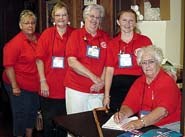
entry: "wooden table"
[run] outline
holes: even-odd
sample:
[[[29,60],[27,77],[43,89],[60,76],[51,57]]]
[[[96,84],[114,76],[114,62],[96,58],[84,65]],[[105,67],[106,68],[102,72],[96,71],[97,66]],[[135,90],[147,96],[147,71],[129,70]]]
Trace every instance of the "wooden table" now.
[[[58,116],[54,118],[54,122],[59,128],[63,128],[67,131],[71,133],[76,137],[99,137],[98,132],[94,118],[93,113],[92,111],[87,111],[89,112],[84,112],[75,114],[71,114],[66,116]],[[105,113],[105,111],[97,111],[98,121],[99,119],[100,125],[101,127],[110,117],[114,113]],[[114,130],[108,129],[102,129],[104,137],[115,137],[123,133],[125,132],[123,131]],[[148,131],[146,130],[157,128],[154,126],[149,126],[151,127],[144,128],[140,131]]]

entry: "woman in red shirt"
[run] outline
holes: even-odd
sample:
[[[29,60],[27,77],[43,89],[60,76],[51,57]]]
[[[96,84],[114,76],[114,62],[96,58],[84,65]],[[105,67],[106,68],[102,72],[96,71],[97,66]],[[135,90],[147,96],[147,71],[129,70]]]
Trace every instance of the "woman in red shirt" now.
[[[150,125],[154,125],[159,126],[164,128],[168,128],[180,132],[180,125],[181,103],[181,94],[179,89],[176,84],[175,80],[167,73],[161,68],[161,63],[163,59],[163,55],[161,49],[154,46],[149,46],[139,49],[137,52],[137,61],[143,70],[144,74],[136,80],[129,90],[128,94],[123,102],[119,112],[115,114],[114,118],[116,122],[120,122],[123,119],[131,116],[137,113],[140,119],[132,121],[124,125],[122,129],[127,130],[139,129]]]
[[[35,33],[36,21],[36,17],[32,11],[28,10],[21,11],[20,17],[19,26],[21,30],[18,34],[5,45],[3,52],[3,64],[5,68],[3,75],[3,79],[6,91],[7,91],[9,96],[11,105],[13,120],[13,135],[16,136],[23,137],[25,133],[27,137],[32,137],[32,130],[34,126],[36,118],[37,111],[39,108],[39,98],[37,93],[39,89],[39,79],[35,62],[35,54],[38,37],[39,35]]]
[[[52,12],[52,17],[54,22],[54,26],[48,28],[44,31],[39,39],[38,44],[36,57],[37,59],[36,63],[37,63],[38,70],[40,79],[40,83],[41,89],[40,88],[41,104],[41,108],[43,116],[44,122],[44,137],[49,137],[53,136],[54,126],[52,122],[53,117],[54,117],[61,114],[66,115],[65,96],[65,89],[63,83],[67,68],[67,60],[65,56],[65,54],[66,44],[70,35],[73,30],[68,24],[69,20],[68,8],[66,4],[62,2],[59,2],[54,5]],[[66,133],[64,131],[63,135],[64,137]]]
[[[68,41],[66,49],[66,55],[68,58],[69,69],[67,71],[65,79],[66,93],[66,105],[68,114],[82,112],[94,109],[94,108],[102,106],[102,101],[104,94],[103,95],[104,80],[104,76],[105,68],[104,70],[106,55],[107,47],[107,43],[109,40],[109,36],[104,32],[100,28],[100,24],[102,19],[104,15],[104,9],[101,5],[93,4],[86,7],[83,12],[84,23],[85,23],[84,27],[76,30],[72,33]]]
[[[141,68],[137,65],[135,52],[140,48],[144,46],[151,45],[151,40],[147,37],[136,32],[135,31],[136,27],[137,19],[136,13],[132,10],[123,10],[118,14],[117,23],[120,28],[120,32],[115,38],[110,41],[108,46],[107,53],[106,69],[105,80],[105,88],[104,105],[109,107],[109,102],[110,104],[110,108],[114,111],[118,111],[116,110],[120,108],[122,101],[126,95],[130,87],[135,80],[139,76],[143,73],[142,72]]]

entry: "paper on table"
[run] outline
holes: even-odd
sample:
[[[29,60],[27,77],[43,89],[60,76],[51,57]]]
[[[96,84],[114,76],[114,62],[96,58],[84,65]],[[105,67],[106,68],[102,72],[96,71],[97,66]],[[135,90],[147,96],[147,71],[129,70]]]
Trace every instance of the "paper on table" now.
[[[117,130],[124,130],[120,127],[123,125],[133,120],[137,120],[139,118],[136,116],[130,117],[126,119],[125,118],[122,122],[121,120],[121,123],[118,124],[115,122],[113,116],[114,118],[114,115],[112,116],[111,117],[106,123],[102,125],[102,128],[112,129]]]

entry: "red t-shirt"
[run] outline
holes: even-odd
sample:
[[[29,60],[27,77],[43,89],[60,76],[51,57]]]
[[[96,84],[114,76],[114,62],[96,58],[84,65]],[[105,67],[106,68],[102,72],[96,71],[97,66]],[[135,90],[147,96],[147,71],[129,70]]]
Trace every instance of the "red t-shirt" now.
[[[29,41],[26,36],[23,32],[20,32],[12,39],[6,44],[3,50],[3,64],[5,68],[8,67],[13,67],[15,72],[16,78],[19,88],[27,90],[33,92],[37,92],[39,89],[39,81],[36,64],[35,59],[36,43]],[[10,83],[8,78],[5,72],[3,74],[3,80],[7,83],[9,84]],[[35,34],[38,40],[39,35],[37,34]]]
[[[144,75],[137,79],[132,86],[123,102],[123,104],[128,106],[132,109],[134,113],[138,113],[140,110],[151,111],[155,108],[158,107],[162,107],[166,108],[168,112],[168,116],[162,119],[158,122],[155,125],[159,126],[178,121],[180,120],[181,106],[181,95],[180,91],[175,82],[168,74],[161,69],[159,73],[150,85],[146,84],[146,78]]]
[[[85,30],[85,28],[81,28],[72,32],[70,39],[68,41],[66,51],[66,56],[68,57],[72,56],[77,58],[79,62],[83,65],[93,73],[99,77],[101,77],[105,65],[105,61],[107,52],[107,43],[110,39],[108,35],[104,32],[102,30],[98,30],[96,35],[97,36],[93,37]],[[90,79],[78,74],[71,68],[70,67],[67,71],[64,84],[66,85],[64,86],[83,92],[90,92],[90,87],[93,83]],[[100,54],[99,58],[92,58],[87,56],[87,46],[97,46],[100,50]]]
[[[66,72],[67,67],[67,61],[65,57],[65,53],[66,45],[68,39],[74,29],[68,26],[67,29],[62,38],[61,37],[58,32],[57,33],[56,27],[51,27],[47,29],[44,31],[39,39],[38,44],[36,55],[36,58],[43,60],[44,64],[44,69],[47,83],[49,87],[49,98],[52,98],[61,99],[65,98],[65,89],[63,83]],[[53,68],[52,65],[52,58],[53,56],[62,57],[64,57],[64,68]]]
[[[108,45],[107,52],[106,66],[114,67],[114,75],[124,74],[127,75],[140,75],[142,74],[142,70],[141,69],[137,64],[135,52],[135,50],[142,47],[147,46],[152,44],[151,40],[147,37],[143,35],[137,34],[139,33],[134,33],[133,39],[128,43],[123,42],[121,39],[121,32],[119,35],[110,41]],[[120,51],[125,53],[126,54],[130,54],[132,58],[132,64],[134,64],[130,67],[122,68],[119,67],[118,55],[120,52]]]

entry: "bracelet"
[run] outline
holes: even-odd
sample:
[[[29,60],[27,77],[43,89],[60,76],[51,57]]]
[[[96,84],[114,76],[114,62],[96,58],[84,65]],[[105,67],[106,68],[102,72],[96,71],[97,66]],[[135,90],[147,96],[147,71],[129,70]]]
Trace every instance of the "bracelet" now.
[[[144,128],[146,125],[146,124],[144,120],[145,119],[140,119],[141,123],[142,122]]]
[[[46,79],[41,79],[40,81],[41,83],[46,81]]]
[[[12,89],[20,89],[17,87],[13,88],[12,86]]]
[[[104,98],[110,98],[112,96],[104,96]]]

